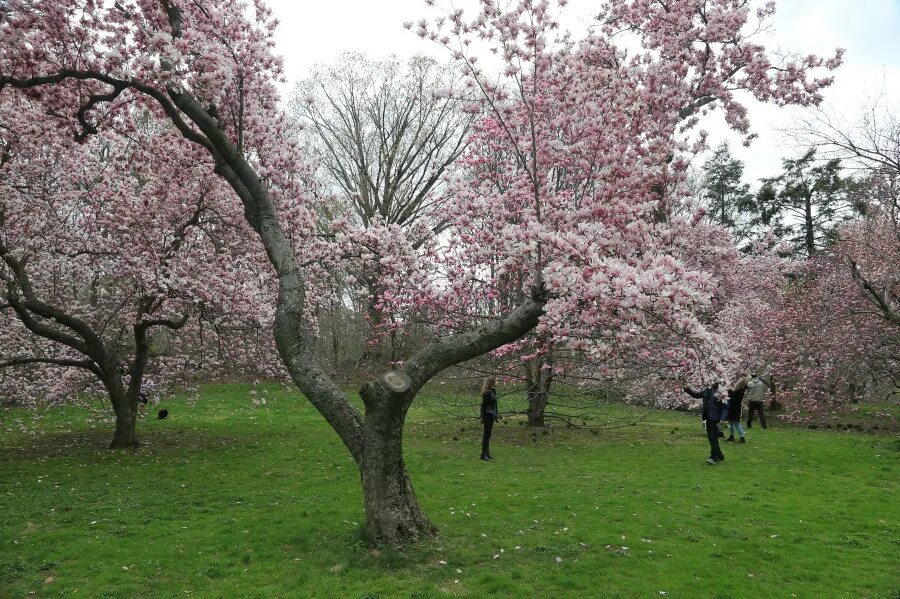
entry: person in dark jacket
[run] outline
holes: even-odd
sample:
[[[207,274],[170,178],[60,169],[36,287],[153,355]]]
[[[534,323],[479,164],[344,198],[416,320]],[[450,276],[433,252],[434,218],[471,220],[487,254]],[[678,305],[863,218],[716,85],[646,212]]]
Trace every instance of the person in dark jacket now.
[[[485,461],[493,459],[490,453],[489,445],[494,422],[499,419],[499,415],[495,385],[496,383],[495,377],[487,377],[484,382],[481,391],[482,401],[480,411],[480,416],[483,423],[483,428],[482,450],[480,459]]]
[[[720,422],[724,404],[718,397],[719,383],[714,383],[711,387],[707,387],[698,392],[687,387],[683,388],[684,392],[695,398],[702,400],[702,408],[701,415],[711,448],[711,453],[706,463],[713,465],[726,459],[720,448],[718,438],[719,434],[718,423]]]
[[[727,439],[728,442],[735,442],[734,434],[736,429],[739,433],[740,443],[745,443],[745,433],[741,421],[741,415],[743,398],[747,387],[747,377],[741,377],[736,383],[733,389],[727,390],[728,397],[727,410],[727,419],[729,426],[730,435]]]

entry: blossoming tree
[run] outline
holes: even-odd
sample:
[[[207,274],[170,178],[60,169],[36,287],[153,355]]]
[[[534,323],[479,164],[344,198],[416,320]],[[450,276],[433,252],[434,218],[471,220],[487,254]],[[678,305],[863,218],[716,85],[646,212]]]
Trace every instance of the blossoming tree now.
[[[746,127],[745,114],[730,91],[704,76],[697,80],[702,95],[691,89],[690,73],[745,68],[745,87],[764,101],[814,103],[827,80],[809,79],[809,68],[838,64],[813,57],[774,66],[758,44],[720,50],[712,40],[726,30],[741,30],[749,11],[734,0],[612,1],[605,3],[605,26],[581,43],[550,44],[557,31],[549,2],[524,2],[507,10],[484,0],[472,21],[456,11],[435,21],[462,38],[482,39],[503,58],[512,85],[493,85],[475,65],[476,55],[463,55],[477,104],[488,111],[481,128],[494,131],[512,157],[504,191],[487,195],[458,192],[447,231],[461,244],[448,251],[427,250],[423,264],[413,252],[386,260],[419,284],[414,290],[397,278],[399,296],[456,315],[401,366],[362,386],[362,414],[327,374],[314,354],[316,308],[329,289],[329,275],[319,266],[336,255],[317,233],[316,196],[305,192],[297,170],[304,158],[290,142],[274,85],[280,74],[280,62],[271,54],[273,19],[261,1],[124,0],[109,6],[85,0],[12,0],[1,31],[0,86],[4,95],[20,90],[36,95],[57,114],[67,114],[87,135],[104,127],[110,105],[133,103],[169,120],[178,131],[211,158],[215,172],[228,183],[243,206],[245,218],[260,239],[279,282],[274,331],[279,352],[293,380],[341,438],[360,467],[368,537],[375,543],[399,544],[434,534],[435,528],[419,505],[403,461],[402,440],[405,416],[418,391],[441,370],[514,342],[537,327],[587,339],[602,353],[614,338],[624,342],[637,337],[651,305],[688,330],[697,324],[692,308],[705,304],[707,279],[665,252],[668,184],[683,168],[677,129],[695,124],[687,115],[712,106],[714,94],[735,126]],[[498,314],[482,311],[484,302],[494,299],[492,278],[481,280],[494,264],[496,271],[521,277],[522,288]],[[630,58],[616,44],[616,27],[636,32],[647,53]],[[579,195],[553,187],[554,178],[571,176],[562,169],[591,174]],[[422,35],[445,39],[421,22]],[[431,259],[442,260],[439,270],[425,270]],[[558,139],[558,131],[573,131],[572,138]]]
[[[900,207],[900,126],[896,115],[874,104],[865,111],[862,121],[852,126],[820,111],[801,128],[800,137],[832,159],[842,159],[853,166],[859,178],[850,187],[851,198],[862,212],[853,220],[840,225],[835,241],[821,256],[793,268],[792,281],[757,337],[777,369],[781,391],[793,417],[822,419],[849,402],[894,394],[900,379]]]
[[[674,222],[673,214],[681,205],[681,186],[691,145],[702,147],[704,134],[688,137],[703,115],[720,106],[730,126],[752,139],[741,96],[783,104],[817,104],[830,78],[810,80],[806,70],[816,67],[835,68],[840,64],[842,51],[827,61],[814,56],[774,64],[756,38],[775,9],[771,2],[752,14],[746,2],[673,2],[609,2],[598,16],[597,31],[577,42],[558,30],[557,16],[550,2],[521,2],[506,10],[488,1],[470,21],[461,10],[451,10],[431,24],[424,20],[406,27],[448,48],[468,78],[473,111],[487,115],[476,130],[463,164],[469,170],[457,187],[458,231],[469,228],[455,243],[469,252],[467,272],[489,264],[493,283],[478,275],[469,275],[486,286],[483,290],[465,289],[488,297],[512,294],[550,272],[558,295],[568,300],[552,302],[540,330],[523,351],[529,424],[542,425],[553,372],[566,370],[561,354],[554,359],[554,347],[585,354],[594,362],[622,362],[637,346],[662,346],[660,334],[678,331],[682,342],[668,348],[681,358],[653,362],[656,375],[705,377],[712,362],[697,358],[715,351],[722,341],[700,332],[694,316],[719,279],[690,280],[703,271],[678,271],[684,265],[655,267],[651,261],[672,256],[671,241],[690,236],[693,223]],[[668,302],[674,289],[661,290],[666,273],[676,272],[677,286],[692,289],[681,301]],[[498,84],[491,69],[482,66],[486,58],[501,62],[504,77]],[[634,301],[609,288],[609,279],[624,285],[625,295],[643,296],[648,302]],[[703,339],[705,348],[685,343],[693,335]],[[465,277],[460,270],[453,275],[458,284]],[[643,52],[627,52],[637,44]]]
[[[250,306],[245,262],[235,248],[244,245],[243,218],[225,199],[224,186],[198,160],[198,151],[179,135],[152,126],[127,123],[128,135],[106,133],[75,143],[68,128],[48,118],[32,101],[5,95],[0,98],[0,126],[3,158],[0,170],[0,322],[0,383],[7,396],[27,405],[70,397],[85,389],[106,392],[117,420],[111,447],[137,447],[135,424],[139,396],[150,388],[160,391],[180,375],[177,331],[193,327],[199,312],[234,311],[240,306]],[[168,363],[148,373],[150,361]],[[162,163],[155,158],[171,152],[174,157]],[[205,268],[197,270],[195,260],[203,261]],[[228,238],[240,241],[236,244],[221,243]]]

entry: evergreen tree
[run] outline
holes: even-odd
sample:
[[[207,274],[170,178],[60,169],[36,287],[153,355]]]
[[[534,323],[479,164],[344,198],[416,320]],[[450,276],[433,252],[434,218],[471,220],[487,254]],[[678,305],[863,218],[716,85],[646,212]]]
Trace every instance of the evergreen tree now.
[[[754,214],[751,220],[751,224],[771,227],[778,236],[789,240],[794,245],[794,254],[810,257],[833,241],[838,224],[853,215],[854,209],[848,195],[850,180],[842,178],[840,160],[832,159],[822,163],[816,161],[815,150],[811,149],[799,158],[783,160],[783,173],[776,177],[763,179],[763,185],[757,193],[751,208]]]
[[[719,224],[731,230],[738,243],[748,240],[752,235],[752,229],[744,213],[753,207],[753,196],[750,192],[750,185],[742,182],[744,166],[741,161],[733,157],[727,145],[723,143],[715,150],[713,154],[704,164],[702,171],[701,186],[699,192],[701,204],[705,207],[710,218]]]

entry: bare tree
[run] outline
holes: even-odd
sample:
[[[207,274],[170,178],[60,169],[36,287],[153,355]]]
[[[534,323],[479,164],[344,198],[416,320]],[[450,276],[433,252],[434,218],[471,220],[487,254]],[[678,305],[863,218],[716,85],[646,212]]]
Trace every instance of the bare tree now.
[[[292,114],[310,134],[306,140],[319,162],[321,175],[327,188],[343,203],[349,216],[366,228],[376,225],[399,226],[406,230],[413,245],[418,248],[431,233],[440,233],[447,226],[446,215],[441,210],[444,198],[441,188],[443,175],[464,150],[472,118],[448,92],[457,85],[458,78],[450,68],[426,57],[415,57],[405,62],[395,57],[372,61],[359,53],[345,53],[333,64],[318,67],[308,78],[298,83],[291,100]],[[363,287],[356,290],[363,297],[351,304],[361,306],[368,317],[372,336],[368,344],[362,330],[359,346],[365,347],[359,361],[366,362],[385,328],[388,356],[392,362],[401,358],[402,342],[392,315],[382,313],[374,307],[382,292],[377,282],[383,279],[377,268],[355,274]],[[332,346],[332,355],[339,356],[339,348]],[[333,323],[359,318],[342,319],[336,316]]]
[[[900,115],[884,107],[882,98],[878,97],[870,101],[865,107],[859,120],[854,124],[820,109],[811,109],[809,115],[792,133],[807,145],[820,148],[822,155],[831,158],[839,158],[865,171],[889,171],[900,175]]]
[[[365,227],[378,220],[386,224],[407,227],[423,219],[438,234],[447,225],[440,210],[443,197],[440,191],[441,177],[464,149],[472,115],[460,109],[459,100],[451,98],[445,92],[453,88],[457,80],[450,68],[425,57],[415,57],[404,63],[394,56],[383,60],[370,60],[360,54],[346,53],[333,64],[319,68],[308,78],[297,84],[291,103],[294,116],[314,134],[312,144],[329,184],[345,198],[349,207]]]

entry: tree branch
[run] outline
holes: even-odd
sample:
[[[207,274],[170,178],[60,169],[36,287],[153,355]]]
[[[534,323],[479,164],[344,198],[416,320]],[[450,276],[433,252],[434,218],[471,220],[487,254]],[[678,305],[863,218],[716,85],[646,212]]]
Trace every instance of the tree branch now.
[[[537,326],[547,300],[547,293],[543,290],[537,290],[526,301],[498,320],[490,322],[472,331],[438,339],[420,350],[405,363],[403,370],[411,380],[412,395],[433,377],[444,369],[484,354],[516,340]]]
[[[38,357],[16,357],[4,361],[0,361],[0,369],[13,366],[41,363],[65,367],[78,367],[87,369],[97,376],[102,378],[102,372],[98,366],[91,360],[82,360],[55,358]]]
[[[900,326],[900,313],[893,309],[885,298],[861,273],[856,262],[851,258],[849,262],[852,278],[867,299],[878,307],[883,318],[894,325]]]

